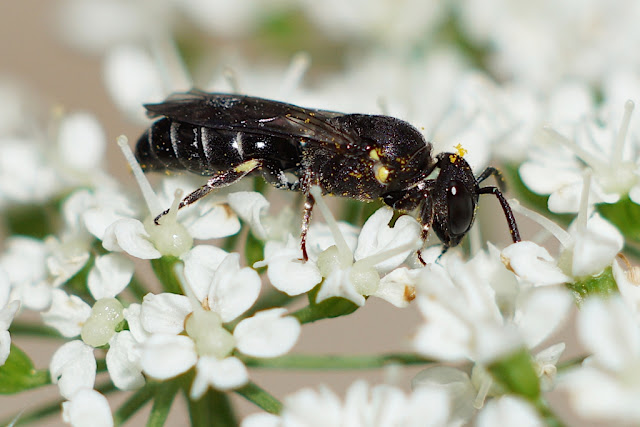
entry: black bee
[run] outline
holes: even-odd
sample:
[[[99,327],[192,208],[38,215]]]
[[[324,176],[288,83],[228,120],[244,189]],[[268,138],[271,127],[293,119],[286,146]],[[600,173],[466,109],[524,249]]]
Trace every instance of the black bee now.
[[[136,147],[136,157],[145,171],[164,170],[185,170],[209,177],[207,183],[184,198],[178,207],[188,206],[215,189],[227,186],[250,174],[260,173],[267,182],[278,188],[302,192],[306,196],[301,231],[301,246],[304,260],[308,260],[305,242],[314,201],[309,189],[317,184],[324,194],[338,195],[367,202],[380,199],[395,210],[406,213],[418,208],[418,220],[422,225],[422,240],[426,239],[430,228],[434,229],[446,249],[457,245],[473,225],[479,194],[495,194],[503,208],[513,241],[519,241],[520,237],[512,211],[498,187],[479,187],[479,183],[494,174],[501,183],[501,176],[495,168],[487,168],[477,179],[460,153],[443,153],[433,156],[432,147],[417,129],[402,120],[386,116],[342,113],[304,108],[280,102],[249,96],[192,91],[187,93],[175,94],[162,103],[144,105],[150,117],[160,117],[140,138]],[[441,169],[436,178],[428,178],[435,168]]]

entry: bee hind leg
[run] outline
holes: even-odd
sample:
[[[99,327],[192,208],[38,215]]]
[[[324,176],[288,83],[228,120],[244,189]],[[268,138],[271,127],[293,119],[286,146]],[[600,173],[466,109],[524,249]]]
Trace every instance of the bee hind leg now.
[[[238,181],[252,172],[258,169],[262,166],[262,161],[253,159],[244,162],[234,168],[217,172],[208,179],[207,183],[192,192],[182,199],[177,208],[180,209],[193,203],[209,194],[211,191],[228,186]],[[154,223],[158,225],[161,218],[169,212],[169,208],[154,218]]]

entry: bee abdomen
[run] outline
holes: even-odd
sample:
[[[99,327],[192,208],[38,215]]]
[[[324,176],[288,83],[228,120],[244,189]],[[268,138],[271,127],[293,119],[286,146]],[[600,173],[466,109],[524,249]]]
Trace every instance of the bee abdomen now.
[[[177,170],[183,170],[202,175],[209,175],[220,169],[228,168],[229,164],[240,164],[243,160],[239,153],[231,147],[235,132],[214,129],[180,122],[166,118],[155,121],[150,128],[141,136],[136,146],[136,157],[144,171],[164,170],[168,169]]]

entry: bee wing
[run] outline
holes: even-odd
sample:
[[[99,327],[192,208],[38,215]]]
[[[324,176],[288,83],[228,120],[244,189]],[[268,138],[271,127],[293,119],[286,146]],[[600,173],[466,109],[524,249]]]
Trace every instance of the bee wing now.
[[[290,104],[250,96],[192,91],[173,95],[161,103],[144,105],[150,117],[165,116],[177,121],[217,129],[233,130],[251,133],[279,136],[290,138],[306,138],[324,145],[346,144],[354,142],[352,136],[333,126],[329,121],[344,114],[330,111],[307,109]]]

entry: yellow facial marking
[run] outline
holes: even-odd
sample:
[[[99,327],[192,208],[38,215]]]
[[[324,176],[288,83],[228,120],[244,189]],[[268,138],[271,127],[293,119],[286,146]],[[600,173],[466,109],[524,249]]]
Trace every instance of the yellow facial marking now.
[[[462,147],[462,146],[460,143],[455,147],[457,152],[458,156],[463,157],[468,151]]]
[[[457,160],[457,155],[455,154],[451,154],[450,156],[449,154],[449,159],[451,163],[455,163]]]
[[[374,167],[375,176],[376,180],[382,184],[386,183],[388,179],[390,174],[390,170],[387,167],[377,164]]]
[[[379,161],[380,159],[378,151],[376,149],[372,149],[369,154],[370,158],[374,160],[375,161]]]
[[[234,168],[234,171],[240,173],[248,172],[256,168],[258,164],[258,160],[252,159],[251,159],[239,165]]]

